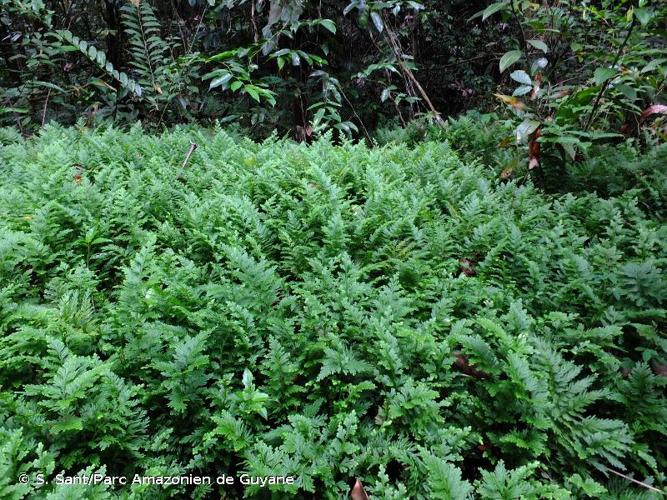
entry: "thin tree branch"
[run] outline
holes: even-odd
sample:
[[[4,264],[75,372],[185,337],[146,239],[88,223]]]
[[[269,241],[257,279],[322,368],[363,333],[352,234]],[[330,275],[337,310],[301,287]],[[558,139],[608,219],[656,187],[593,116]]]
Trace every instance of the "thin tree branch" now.
[[[593,121],[593,119],[596,113],[601,100],[611,80],[612,79],[607,79],[603,84],[597,96],[593,106],[590,112],[585,126],[583,131],[588,131]],[[636,24],[636,16],[633,16],[632,22],[624,39],[618,50],[614,60],[611,66],[614,68],[617,64]]]
[[[517,23],[520,31],[522,48],[525,55],[527,52],[527,45],[526,38],[523,26],[519,18],[514,4],[514,0],[510,0],[511,11],[516,23]]]
[[[42,128],[45,124],[45,121],[48,103],[50,96],[51,90],[49,87],[47,94],[44,105],[42,115],[41,124]]]
[[[190,158],[198,146],[196,143],[191,142],[188,150],[185,157],[180,170],[176,177],[177,179],[180,178],[188,163],[190,159]]]
[[[345,93],[342,88],[339,88],[341,94],[344,98],[350,107],[354,115],[357,119],[361,125],[362,129],[363,129],[365,134],[369,141],[369,143],[372,142],[371,136],[366,128],[364,123],[358,114],[354,106],[350,101]]]
[[[645,488],[658,493],[665,495],[663,491],[645,483],[632,478],[608,467],[606,469],[616,475],[622,478],[639,485]]]
[[[444,122],[441,116],[432,103],[425,91],[412,72],[404,63],[402,59],[402,53],[396,41],[394,33],[389,24],[386,16],[382,13],[383,20],[387,34],[387,38],[393,51],[399,65],[406,76],[415,86],[431,111],[435,115],[436,123],[441,126],[444,126]]]

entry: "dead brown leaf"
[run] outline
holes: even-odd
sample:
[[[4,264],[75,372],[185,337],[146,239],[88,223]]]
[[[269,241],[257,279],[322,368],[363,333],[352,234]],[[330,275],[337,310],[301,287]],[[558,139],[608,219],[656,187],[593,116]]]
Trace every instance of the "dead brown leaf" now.
[[[363,487],[363,486],[359,480],[356,480],[355,484],[351,492],[350,496],[352,500],[369,500],[369,498]]]

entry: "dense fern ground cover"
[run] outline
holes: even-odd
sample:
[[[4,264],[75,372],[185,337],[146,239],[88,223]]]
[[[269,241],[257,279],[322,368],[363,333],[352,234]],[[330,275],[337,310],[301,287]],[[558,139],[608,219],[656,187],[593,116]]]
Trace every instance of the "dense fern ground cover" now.
[[[665,280],[667,228],[644,207],[640,190],[604,200],[593,195],[548,197],[515,181],[502,182],[484,165],[461,161],[445,141],[369,148],[351,143],[333,146],[325,138],[308,146],[272,139],[260,145],[221,130],[177,130],[157,136],[113,130],[93,131],[50,126],[28,141],[5,129],[0,136],[0,494],[2,498],[292,497],[342,498],[356,477],[374,498],[660,498],[665,486],[667,411],[665,396]],[[214,484],[163,486],[133,483],[134,476],[210,476]],[[81,472],[127,478],[127,484],[66,485],[57,479]],[[269,486],[240,484],[243,473],[251,477],[292,476],[295,483]],[[199,145],[185,169],[180,167],[191,140]],[[216,476],[235,478],[235,484],[215,485]],[[621,478],[611,470],[642,482],[654,490]]]

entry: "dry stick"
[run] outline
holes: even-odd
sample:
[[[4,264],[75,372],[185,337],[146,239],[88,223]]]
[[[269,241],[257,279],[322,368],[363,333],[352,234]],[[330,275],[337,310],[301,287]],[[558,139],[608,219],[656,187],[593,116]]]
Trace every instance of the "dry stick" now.
[[[387,30],[387,39],[400,67],[404,72],[404,76],[407,77],[405,82],[406,86],[406,89],[410,95],[416,97],[416,93],[411,79],[410,79],[405,70],[410,70],[403,63],[403,51],[399,41],[388,24],[388,19],[383,15],[383,22]]]
[[[386,16],[383,14],[385,29],[387,30],[388,40],[390,41],[390,45],[394,53],[398,63],[404,73],[416,87],[433,114],[435,115],[436,121],[440,126],[444,126],[444,122],[439,112],[435,108],[425,91],[409,68],[403,63],[401,51],[395,40],[395,35],[389,25]]]
[[[179,172],[176,177],[177,179],[180,178],[189,161],[191,156],[198,146],[196,143],[191,142],[190,145],[183,162],[181,166],[181,170]]]
[[[358,114],[352,103],[350,101],[345,93],[341,87],[340,91],[342,95],[350,107],[354,115],[357,119],[361,125],[368,140],[372,143],[372,139],[366,128],[364,123]]]
[[[510,0],[511,11],[516,23],[518,24],[521,36],[521,42],[524,53],[527,53],[527,45],[526,38],[523,26],[519,18],[514,4],[514,0]]]
[[[614,474],[627,480],[637,484],[655,492],[665,495],[665,493],[661,490],[640,481],[636,480],[613,469],[606,467],[606,469]]]
[[[416,95],[410,81],[403,75],[404,80],[405,84],[405,89],[407,93],[408,93],[410,97],[416,97]],[[369,30],[368,33],[373,44],[380,53],[382,50],[375,39],[371,30]],[[385,73],[387,77],[389,83],[391,83],[391,75],[388,69],[385,69]],[[403,119],[399,111],[399,116],[403,122]],[[398,106],[394,100],[395,107],[398,109]],[[393,47],[392,48],[392,52],[394,52]],[[412,103],[411,106],[412,109]]]
[[[259,39],[258,30],[255,17],[255,0],[251,0],[251,19],[253,30],[253,34],[254,40],[256,43]]]
[[[45,125],[45,121],[48,103],[51,91],[49,87],[47,94],[44,105],[42,115],[41,125],[42,127]]]
[[[601,99],[611,81],[611,78],[604,82],[597,96],[593,106],[587,120],[587,122],[584,128],[584,131],[588,131],[591,125]],[[633,16],[632,21],[625,38],[622,43],[619,49],[611,66],[613,69],[617,64],[634,28],[636,23],[636,16]]]
[[[200,18],[199,22],[191,40],[190,41],[187,52],[189,56],[192,52],[193,46],[195,42],[205,17],[208,6],[209,5],[205,5]]]

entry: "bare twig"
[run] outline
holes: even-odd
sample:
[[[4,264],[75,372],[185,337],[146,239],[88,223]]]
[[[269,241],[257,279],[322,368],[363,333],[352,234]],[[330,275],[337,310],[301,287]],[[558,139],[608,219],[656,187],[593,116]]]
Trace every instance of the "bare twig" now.
[[[601,99],[612,79],[608,79],[603,84],[597,96],[589,115],[583,131],[588,131],[592,123]],[[634,28],[636,23],[636,16],[633,16],[632,21],[625,38],[624,39],[618,50],[614,60],[611,66],[613,69],[617,65]]]
[[[181,166],[181,170],[179,172],[176,177],[177,179],[180,178],[190,159],[192,155],[198,146],[196,143],[191,142],[183,162]]]
[[[622,478],[639,485],[652,491],[665,495],[663,491],[645,483],[632,478],[608,467],[606,469],[616,475]]]
[[[372,142],[372,139],[361,118],[357,113],[357,112],[354,106],[350,101],[347,96],[342,89],[341,87],[340,89],[339,89],[342,95],[350,107],[355,117],[356,117],[360,124],[365,134],[369,141],[370,142]]]
[[[251,19],[253,30],[253,36],[255,43],[259,40],[258,28],[257,28],[255,12],[255,0],[251,0]]]
[[[430,110],[434,114],[437,124],[444,127],[444,122],[441,116],[432,103],[425,91],[409,68],[404,64],[401,51],[395,38],[396,36],[388,23],[387,17],[382,13],[385,28],[387,33],[387,38],[394,54],[401,69],[410,82],[414,85],[421,95]]]
[[[44,105],[42,115],[41,124],[42,128],[45,124],[45,121],[48,103],[50,96],[51,90],[49,87],[47,94]]]
[[[521,36],[521,43],[524,54],[528,53],[527,52],[527,45],[526,38],[523,26],[520,20],[516,11],[516,8],[514,4],[514,0],[510,0],[511,11],[513,16],[519,28]]]
[[[191,156],[198,146],[196,143],[191,142],[190,145],[189,149],[185,157],[181,167],[183,169],[186,167],[189,160]]]
[[[200,29],[201,29],[202,24],[208,8],[208,5],[205,5],[200,18],[199,22],[193,35],[191,39],[188,47],[187,52],[188,55],[192,53],[192,50]]]

